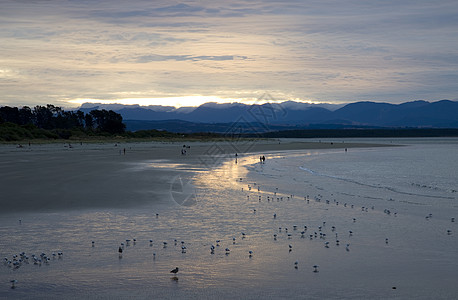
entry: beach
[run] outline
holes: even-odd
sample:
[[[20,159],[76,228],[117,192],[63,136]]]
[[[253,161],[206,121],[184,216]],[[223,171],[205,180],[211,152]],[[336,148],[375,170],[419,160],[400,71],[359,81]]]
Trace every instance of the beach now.
[[[168,191],[171,179],[180,172],[180,166],[188,165],[204,169],[210,169],[226,159],[235,158],[235,153],[242,154],[248,152],[264,152],[286,150],[347,148],[365,146],[361,143],[344,144],[293,142],[261,141],[246,140],[242,142],[196,142],[108,143],[34,144],[20,148],[15,145],[0,145],[2,177],[2,197],[0,201],[2,213],[32,211],[48,211],[92,207],[105,208],[130,207],[151,202],[161,202]],[[184,145],[189,146],[186,155],[180,155]],[[147,161],[152,161],[149,168],[143,167]],[[139,167],[143,168],[142,172],[133,172]]]
[[[203,299],[207,298],[282,299],[388,299],[452,299],[457,297],[458,260],[455,216],[458,211],[452,161],[457,140],[436,141],[380,140],[301,141],[277,140],[222,142],[71,144],[47,144],[26,146],[0,145],[2,178],[1,184],[0,255],[7,260],[0,265],[0,298],[25,299],[96,298],[100,299],[149,298],[168,298]],[[38,263],[31,256],[39,257],[42,252],[47,257]],[[178,274],[169,273],[178,266]],[[10,280],[17,280],[13,289]]]

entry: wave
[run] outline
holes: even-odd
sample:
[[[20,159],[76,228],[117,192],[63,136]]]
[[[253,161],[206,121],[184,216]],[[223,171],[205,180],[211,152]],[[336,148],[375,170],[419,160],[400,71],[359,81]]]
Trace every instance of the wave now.
[[[332,175],[324,174],[308,168],[301,166],[298,168],[313,175],[323,177],[329,178],[354,184],[371,188],[378,189],[386,190],[395,193],[405,195],[424,197],[442,199],[456,199],[453,197],[442,196],[434,195],[430,195],[414,193],[412,192],[402,191],[390,186],[385,186],[375,185],[358,181],[353,179],[345,178]]]

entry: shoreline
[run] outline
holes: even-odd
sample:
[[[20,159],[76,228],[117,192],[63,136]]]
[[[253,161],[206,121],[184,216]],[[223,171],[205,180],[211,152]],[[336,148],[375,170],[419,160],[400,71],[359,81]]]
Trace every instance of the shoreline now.
[[[235,158],[235,152],[239,155],[280,151],[383,147],[390,147],[395,145],[352,143],[283,142],[273,141],[251,142],[244,141],[236,143],[204,142],[183,143],[179,142],[119,143],[76,144],[70,148],[65,144],[39,144],[18,148],[0,144],[0,153],[2,172],[2,196],[0,202],[2,209],[0,214],[31,212],[50,212],[83,209],[125,208],[136,207],[150,203],[165,204],[173,178],[179,174],[195,172],[191,168],[201,168],[210,169],[229,159]],[[179,154],[182,149],[187,149],[187,155]]]

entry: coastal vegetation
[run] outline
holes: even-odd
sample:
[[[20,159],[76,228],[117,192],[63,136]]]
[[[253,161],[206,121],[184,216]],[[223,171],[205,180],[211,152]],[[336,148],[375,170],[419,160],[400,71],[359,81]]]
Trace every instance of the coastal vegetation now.
[[[126,131],[122,116],[111,110],[93,110],[89,113],[85,113],[81,111],[66,111],[59,107],[49,104],[46,106],[36,106],[32,108],[25,106],[21,108],[5,106],[0,107],[0,141],[5,142],[11,142],[33,140],[98,140],[121,139],[147,139],[164,138],[171,139],[194,138],[218,138],[221,136],[216,133],[199,133],[185,134],[169,132],[164,130],[139,130],[134,132]]]
[[[125,126],[120,115],[110,110],[95,110],[86,114],[80,111],[66,111],[59,107],[49,104],[45,106],[36,106],[32,108],[25,106],[21,108],[5,106],[0,107],[0,141],[17,141],[29,139],[69,139],[72,137],[97,136],[103,136],[121,134],[125,133]]]

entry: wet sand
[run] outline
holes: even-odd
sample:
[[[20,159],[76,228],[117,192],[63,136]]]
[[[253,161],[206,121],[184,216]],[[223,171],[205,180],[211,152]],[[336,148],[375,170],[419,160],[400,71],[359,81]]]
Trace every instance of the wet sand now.
[[[235,157],[235,152],[239,155],[257,152],[261,154],[273,151],[310,149],[325,149],[363,147],[373,147],[381,145],[354,143],[345,143],[293,142],[272,140],[248,141],[226,142],[222,141],[212,142],[172,143],[162,142],[128,143],[118,144],[110,143],[90,144],[86,143],[62,144],[34,144],[20,148],[15,145],[0,145],[1,191],[0,204],[2,208],[0,213],[18,213],[26,211],[49,211],[86,208],[126,208],[153,202],[160,202],[168,191],[172,178],[183,171],[184,165],[191,165],[198,168],[209,169],[226,159]],[[130,172],[138,163],[151,160],[151,167],[138,172]],[[157,169],[154,164],[158,161],[168,161],[171,167]],[[186,155],[181,155],[182,148],[186,150]]]

